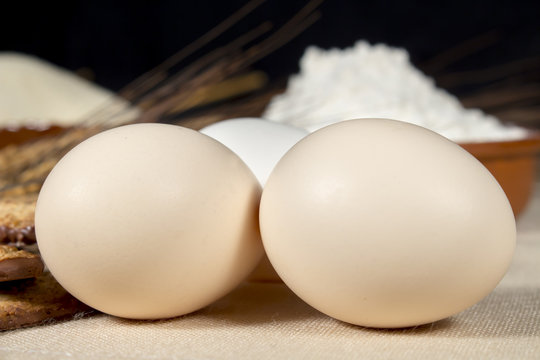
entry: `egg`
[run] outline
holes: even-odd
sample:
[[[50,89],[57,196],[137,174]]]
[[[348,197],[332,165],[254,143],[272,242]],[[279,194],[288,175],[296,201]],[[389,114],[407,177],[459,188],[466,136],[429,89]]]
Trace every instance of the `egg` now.
[[[259,235],[257,214],[261,191],[259,183],[245,164],[230,150],[218,142],[195,131],[177,126],[161,124],[139,124],[120,127],[100,133],[79,144],[60,160],[46,180],[40,192],[36,208],[35,225],[38,245],[44,261],[53,275],[64,288],[81,301],[103,312],[121,317],[137,319],[152,319],[174,317],[195,311],[211,303],[233,289],[251,272],[262,256],[263,250]]]
[[[297,142],[309,133],[305,130],[283,124],[272,122],[259,118],[239,118],[221,121],[208,126],[199,131],[219,141],[238,155],[248,165],[263,187],[274,167],[285,153]]]
[[[436,321],[457,313],[478,302],[494,289],[509,267],[515,246],[516,233],[514,215],[504,192],[486,168],[458,145],[435,133],[415,125],[387,119],[359,119],[328,126],[309,135],[292,148],[276,166],[264,188],[260,208],[260,222],[263,244],[272,264],[285,283],[304,301],[329,316],[355,325],[389,328],[414,326]]]
[[[237,118],[218,122],[201,129],[200,132],[219,141],[237,154],[249,167],[263,186],[275,166],[281,158],[291,147],[308,134],[306,130],[283,124],[272,122],[259,118]],[[255,281],[270,281],[277,282],[281,281],[265,255],[260,263],[248,279]]]

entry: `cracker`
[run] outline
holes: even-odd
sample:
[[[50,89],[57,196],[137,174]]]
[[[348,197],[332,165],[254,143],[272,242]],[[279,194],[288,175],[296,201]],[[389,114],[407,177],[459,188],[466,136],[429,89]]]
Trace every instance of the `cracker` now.
[[[0,245],[0,282],[17,280],[37,277],[43,273],[44,265],[39,255],[28,252],[24,250],[20,250],[14,246],[4,245]]]
[[[0,330],[6,330],[54,322],[58,320],[63,320],[77,318],[97,312],[79,301],[72,296],[64,289],[58,283],[49,272],[42,273],[42,275],[35,279],[22,280],[0,283]]]

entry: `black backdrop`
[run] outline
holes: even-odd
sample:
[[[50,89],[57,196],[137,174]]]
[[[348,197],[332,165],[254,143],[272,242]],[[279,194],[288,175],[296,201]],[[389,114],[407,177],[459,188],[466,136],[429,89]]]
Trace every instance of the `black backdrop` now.
[[[116,90],[201,35],[244,4],[247,0],[215,1],[206,0],[184,1],[160,0],[110,1],[92,1],[48,2],[2,1],[0,28],[0,50],[11,50],[34,54],[72,70],[87,69],[97,83]],[[362,1],[326,0],[319,8],[322,16],[318,21],[294,40],[258,63],[256,67],[266,71],[274,78],[285,76],[297,70],[298,60],[307,45],[314,44],[324,47],[337,46],[349,46],[359,39],[405,47],[416,64],[421,66],[444,50],[474,38],[492,41],[491,45],[451,65],[444,71],[482,68],[522,58],[540,55],[540,1],[453,1],[448,3],[436,1],[415,2],[409,1]],[[211,46],[218,46],[267,19],[279,25],[292,16],[307,1],[289,0],[268,0]]]

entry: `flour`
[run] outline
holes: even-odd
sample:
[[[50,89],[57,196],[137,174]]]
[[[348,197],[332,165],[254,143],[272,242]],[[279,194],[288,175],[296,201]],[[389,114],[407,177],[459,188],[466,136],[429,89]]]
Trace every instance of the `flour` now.
[[[473,142],[511,140],[525,137],[527,133],[525,129],[501,124],[499,120],[476,109],[465,109],[456,97],[441,89],[436,87],[433,80],[422,73],[411,64],[408,53],[404,49],[394,48],[384,45],[371,45],[364,41],[360,41],[350,48],[325,50],[312,46],[307,49],[300,61],[300,73],[292,76],[289,80],[286,92],[273,98],[266,109],[263,117],[273,121],[286,123],[312,131],[329,124],[348,119],[372,117],[377,118],[389,118],[408,122],[428,128],[456,142]]]
[[[5,52],[0,54],[0,126],[5,127],[25,125],[37,126],[52,124],[67,126],[83,122],[96,111],[107,105],[110,115],[112,107],[122,113],[122,117],[115,117],[115,121],[120,123],[136,116],[137,111],[133,108],[128,109],[129,103],[116,96],[113,92],[88,82],[75,74],[34,57],[17,53]]]

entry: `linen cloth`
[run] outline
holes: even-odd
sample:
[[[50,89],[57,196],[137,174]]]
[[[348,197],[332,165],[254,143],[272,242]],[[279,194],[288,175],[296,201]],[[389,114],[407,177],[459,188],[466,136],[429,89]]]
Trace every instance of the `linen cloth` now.
[[[334,359],[540,359],[540,182],[536,182],[534,197],[527,210],[518,220],[517,248],[509,272],[493,292],[479,303],[461,313],[444,320],[418,327],[394,330],[378,330],[349,325],[326,316],[311,308],[280,283],[244,283],[230,294],[212,305],[195,313],[174,319],[157,321],[136,321],[121,319],[102,314],[93,317],[0,333],[0,359],[10,360],[57,359]]]

